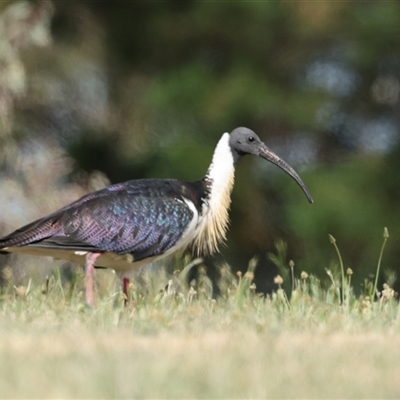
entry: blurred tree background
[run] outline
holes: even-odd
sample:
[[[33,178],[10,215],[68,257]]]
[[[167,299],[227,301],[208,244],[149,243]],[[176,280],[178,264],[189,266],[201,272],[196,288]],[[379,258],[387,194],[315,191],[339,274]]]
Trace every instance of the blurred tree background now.
[[[215,145],[222,133],[241,125],[251,128],[278,154],[298,171],[314,196],[315,204],[309,205],[298,186],[279,169],[256,159],[241,160],[236,177],[227,247],[220,252],[234,269],[244,269],[252,255],[260,255],[257,286],[261,290],[271,290],[276,270],[266,256],[279,238],[288,243],[288,258],[295,259],[297,275],[302,270],[319,274],[337,261],[327,234],[335,236],[347,266],[354,270],[354,279],[359,282],[375,270],[385,225],[391,234],[383,261],[385,268],[399,271],[400,240],[400,119],[400,3],[380,1],[358,2],[281,2],[123,1],[48,1],[4,1],[0,3],[0,202],[0,233],[4,234],[69,202],[89,191],[123,180],[151,177],[169,177],[193,180],[201,178],[207,169]],[[6,260],[14,266],[15,279],[23,279],[28,269],[53,264],[49,261],[15,257]]]

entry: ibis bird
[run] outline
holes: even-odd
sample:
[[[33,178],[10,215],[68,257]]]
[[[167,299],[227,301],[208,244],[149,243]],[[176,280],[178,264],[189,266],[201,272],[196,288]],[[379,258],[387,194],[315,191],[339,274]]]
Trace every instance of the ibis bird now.
[[[240,126],[229,133],[224,133],[216,146],[211,163],[205,176],[200,180],[191,182],[174,179],[140,179],[112,185],[101,190],[88,194],[55,212],[23,227],[0,239],[0,252],[17,253],[51,257],[68,260],[85,266],[86,276],[86,303],[93,306],[93,279],[95,267],[111,268],[121,275],[129,271],[171,254],[180,249],[190,248],[196,255],[208,255],[217,251],[219,244],[225,240],[229,220],[228,213],[231,201],[230,197],[234,182],[234,170],[236,162],[244,155],[251,154],[262,158],[278,166],[291,176],[301,187],[310,203],[314,200],[296,171],[269,149],[252,130]]]

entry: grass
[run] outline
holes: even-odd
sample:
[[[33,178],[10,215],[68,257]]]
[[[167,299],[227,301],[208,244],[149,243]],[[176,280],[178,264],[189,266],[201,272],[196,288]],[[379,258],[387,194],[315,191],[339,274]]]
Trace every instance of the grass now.
[[[257,260],[251,260],[244,274],[232,274],[226,265],[221,266],[221,298],[212,300],[210,283],[201,264],[195,262],[171,277],[158,273],[147,274],[130,287],[127,307],[123,306],[123,297],[113,287],[114,275],[109,271],[97,271],[98,297],[94,309],[84,307],[81,280],[63,284],[60,274],[56,273],[42,283],[15,288],[11,284],[2,291],[0,305],[0,397],[6,398],[398,398],[400,394],[400,309],[394,293],[387,283],[373,302],[371,294],[376,284],[365,285],[365,292],[356,296],[351,285],[351,271],[336,274],[327,270],[330,282],[326,287],[316,277],[305,273],[295,274],[293,261],[281,266],[289,271],[286,275],[294,277],[288,291],[282,290],[283,278],[277,277],[276,292],[266,297],[258,295],[252,282]],[[199,279],[187,286],[185,277],[190,268],[200,268]],[[276,261],[284,264],[284,256],[277,254]],[[377,264],[380,269],[382,253]]]

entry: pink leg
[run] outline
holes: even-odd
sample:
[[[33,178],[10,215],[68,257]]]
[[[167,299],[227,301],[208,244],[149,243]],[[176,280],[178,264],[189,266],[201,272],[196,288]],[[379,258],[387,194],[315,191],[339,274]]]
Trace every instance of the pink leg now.
[[[94,303],[94,266],[97,259],[102,253],[87,253],[86,258],[85,270],[86,274],[86,282],[85,289],[86,303],[88,306],[93,307]]]

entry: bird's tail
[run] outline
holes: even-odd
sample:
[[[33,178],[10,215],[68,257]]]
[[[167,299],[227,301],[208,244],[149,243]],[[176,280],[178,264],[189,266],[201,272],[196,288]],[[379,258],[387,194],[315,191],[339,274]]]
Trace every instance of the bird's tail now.
[[[9,247],[17,247],[26,245],[34,243],[57,233],[58,229],[57,224],[51,219],[44,220],[40,219],[22,227],[19,229],[0,239],[0,251]]]

